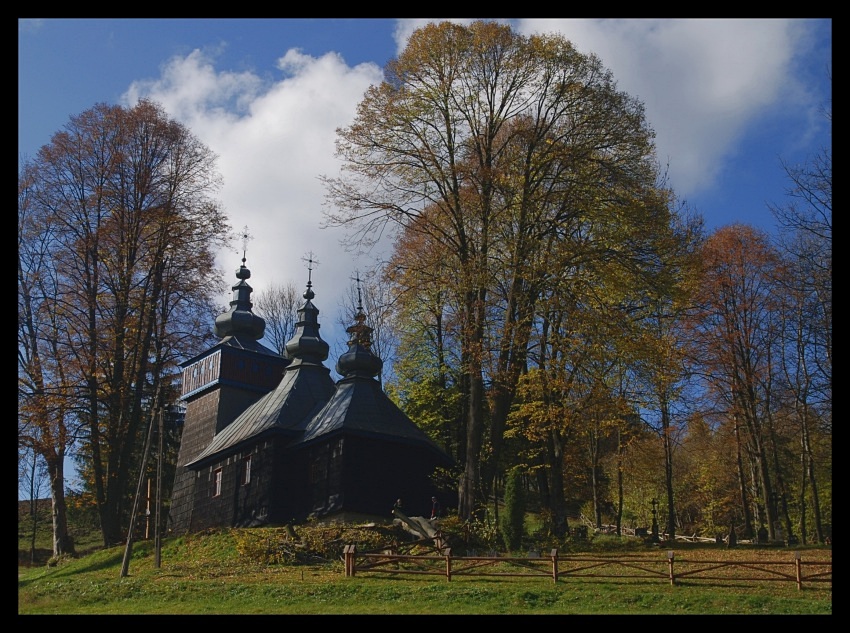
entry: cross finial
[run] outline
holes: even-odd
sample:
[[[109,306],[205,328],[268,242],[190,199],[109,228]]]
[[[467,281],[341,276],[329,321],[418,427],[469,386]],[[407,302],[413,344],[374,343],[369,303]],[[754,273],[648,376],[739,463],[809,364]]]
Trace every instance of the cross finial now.
[[[245,225],[239,235],[242,238],[243,254],[242,262],[245,263],[246,259],[247,244],[249,240],[254,238],[249,234],[247,225]]]
[[[301,259],[307,263],[308,273],[308,281],[307,286],[311,287],[312,283],[311,280],[311,276],[314,265],[321,263],[314,259],[314,254],[311,250],[306,256]]]
[[[359,271],[355,271],[355,276],[353,279],[356,283],[358,298],[358,311],[362,313],[362,306],[361,285],[361,281],[359,277]]]

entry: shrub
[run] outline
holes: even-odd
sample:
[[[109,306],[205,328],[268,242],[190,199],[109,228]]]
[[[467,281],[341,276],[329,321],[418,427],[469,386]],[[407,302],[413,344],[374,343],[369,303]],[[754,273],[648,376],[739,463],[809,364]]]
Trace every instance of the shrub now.
[[[292,564],[325,560],[341,559],[345,545],[354,543],[360,551],[380,549],[407,536],[403,530],[394,526],[362,526],[347,524],[318,524],[312,523],[295,527],[290,526],[265,528],[237,529],[232,530],[237,550],[241,557],[263,564]]]
[[[461,520],[456,514],[441,520],[440,529],[447,537],[450,544],[456,549],[462,543],[466,550],[482,553],[497,549],[501,544],[498,531],[492,521],[484,521],[477,519],[466,521]]]
[[[506,483],[504,496],[505,502],[505,511],[500,521],[500,527],[504,544],[508,551],[516,551],[521,547],[524,534],[524,523],[526,507],[526,500],[521,471],[514,469],[509,472]]]

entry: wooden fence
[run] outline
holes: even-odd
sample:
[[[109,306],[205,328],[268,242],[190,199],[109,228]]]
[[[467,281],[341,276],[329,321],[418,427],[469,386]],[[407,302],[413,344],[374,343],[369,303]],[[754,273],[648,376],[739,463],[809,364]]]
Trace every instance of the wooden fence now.
[[[458,576],[522,576],[550,578],[555,584],[559,579],[592,578],[663,580],[673,585],[680,584],[684,581],[745,581],[749,582],[782,581],[795,582],[799,591],[804,584],[825,582],[832,583],[832,560],[803,560],[799,552],[794,552],[794,558],[788,561],[738,560],[699,560],[675,557],[671,549],[664,557],[658,556],[618,554],[614,556],[575,555],[559,556],[557,549],[553,549],[547,558],[531,552],[528,557],[506,557],[492,553],[487,556],[454,556],[450,548],[442,548],[442,554],[419,555],[394,553],[389,551],[358,553],[354,544],[345,545],[343,556],[346,578],[366,573],[391,575],[416,574],[445,576],[447,582]]]

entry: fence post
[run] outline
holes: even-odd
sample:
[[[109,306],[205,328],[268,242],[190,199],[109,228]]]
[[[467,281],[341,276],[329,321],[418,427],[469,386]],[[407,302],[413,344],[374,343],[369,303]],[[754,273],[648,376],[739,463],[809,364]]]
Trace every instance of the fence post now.
[[[795,551],[794,555],[795,557],[796,579],[797,586],[798,590],[802,590],[802,576],[801,555],[799,551]]]
[[[550,553],[552,560],[552,568],[553,582],[557,584],[558,576],[558,548],[553,548]]]
[[[356,563],[355,559],[356,553],[356,544],[349,544],[347,547],[348,551],[346,555],[347,565],[347,572],[348,576],[353,577],[355,576],[355,567]]]
[[[445,551],[446,567],[446,571],[447,581],[451,581],[451,548],[446,548]]]
[[[673,565],[674,559],[674,554],[673,550],[668,550],[667,554],[668,560],[669,576],[671,585],[675,585],[675,581]]]

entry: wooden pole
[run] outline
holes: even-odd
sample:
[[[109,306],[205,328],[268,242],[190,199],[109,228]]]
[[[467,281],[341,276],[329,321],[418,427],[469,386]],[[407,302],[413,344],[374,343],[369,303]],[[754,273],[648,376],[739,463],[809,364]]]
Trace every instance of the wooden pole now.
[[[151,412],[149,427],[144,450],[144,455],[140,467],[139,477],[133,507],[131,513],[128,532],[123,560],[120,573],[120,577],[126,577],[128,572],[130,556],[132,551],[134,529],[145,475],[145,469],[148,459],[150,448],[154,417],[156,409],[155,407]]]
[[[151,505],[151,480],[149,477],[147,480],[146,509],[145,515],[146,519],[145,526],[145,540],[148,540],[150,537],[150,527]]]
[[[161,530],[162,524],[161,520],[162,492],[162,473],[163,451],[163,434],[164,428],[163,417],[164,413],[162,407],[159,410],[159,423],[158,427],[159,435],[158,449],[157,468],[156,510],[155,515],[155,568],[159,569],[161,565]]]
[[[558,576],[558,552],[557,548],[553,548],[550,553],[552,561],[552,568],[553,582],[557,584]]]
[[[798,590],[802,590],[802,578],[801,555],[797,550],[794,554],[795,558],[796,578],[796,582]]]
[[[673,550],[668,550],[667,554],[668,560],[668,564],[670,584],[675,586],[675,581],[673,565],[674,559],[674,554]]]

